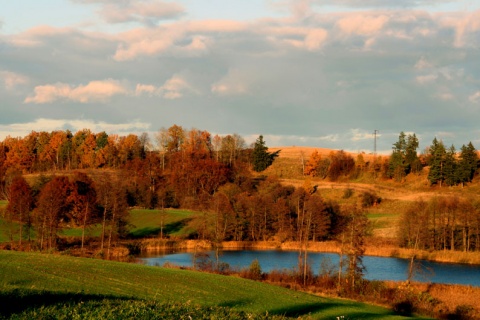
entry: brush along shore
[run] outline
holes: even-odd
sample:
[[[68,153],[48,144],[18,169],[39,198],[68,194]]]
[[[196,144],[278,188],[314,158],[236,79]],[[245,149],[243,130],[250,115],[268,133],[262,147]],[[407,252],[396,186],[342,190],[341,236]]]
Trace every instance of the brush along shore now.
[[[266,241],[227,241],[216,244],[212,242],[204,240],[180,240],[154,239],[144,239],[131,242],[136,244],[139,251],[144,251],[148,252],[172,249],[199,250],[208,250],[217,248],[225,250],[240,250],[244,249],[265,250],[269,249],[286,250],[300,250],[300,243],[292,241],[288,242]],[[480,265],[480,252],[440,251],[429,251],[408,249],[388,244],[378,245],[378,241],[374,243],[372,240],[366,246],[365,255],[369,256],[390,257],[409,259],[413,256],[417,259],[446,263],[458,263],[465,264]],[[311,252],[340,253],[342,249],[336,241],[326,241],[324,242],[310,242],[307,249]]]

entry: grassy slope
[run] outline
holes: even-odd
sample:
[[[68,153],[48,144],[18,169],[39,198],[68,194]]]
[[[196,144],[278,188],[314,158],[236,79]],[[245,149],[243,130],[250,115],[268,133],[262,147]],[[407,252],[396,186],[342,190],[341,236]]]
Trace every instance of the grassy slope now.
[[[183,210],[167,209],[164,214],[160,210],[140,209],[131,209],[128,223],[130,224],[130,236],[134,238],[153,237],[158,236],[161,231],[162,220],[163,220],[164,234],[172,236],[180,236],[189,232],[185,227],[194,213],[188,210]],[[70,237],[80,237],[82,234],[82,228],[70,228],[62,230],[61,234]],[[101,235],[101,224],[89,227],[86,232],[87,236],[93,236],[97,237]]]
[[[351,319],[400,319],[404,317],[390,315],[389,311],[382,308],[344,300],[324,298],[244,279],[182,270],[167,269],[140,265],[46,254],[0,251],[0,299],[5,298],[5,294],[14,290],[39,290],[39,294],[45,295],[45,291],[55,295],[57,300],[61,302],[63,294],[68,299],[69,295],[75,294],[84,296],[84,302],[99,296],[107,296],[111,298],[128,298],[153,300],[163,302],[186,302],[206,306],[220,306],[257,313],[281,314],[296,316],[311,313],[314,319],[334,319],[338,316],[344,316]],[[0,301],[0,306],[7,301]]]
[[[130,211],[130,223],[133,227],[130,233],[133,237],[140,237],[157,236],[161,233],[162,220],[163,222],[163,231],[164,235],[177,236],[185,235],[189,230],[185,227],[194,214],[192,211],[186,210],[177,210],[171,209],[165,210],[165,214],[160,210],[135,209]]]
[[[163,219],[164,235],[177,236],[183,236],[192,231],[188,229],[187,225],[189,221],[194,215],[194,211],[184,210],[167,209],[163,215],[160,210],[136,209],[130,210],[130,217],[129,222],[131,226],[130,235],[135,238],[148,237],[157,237],[160,233],[161,225]],[[0,243],[11,241],[9,236],[11,226],[2,218],[0,213]],[[66,228],[59,233],[63,236],[72,237],[81,237],[82,233],[82,228]],[[91,236],[98,237],[101,233],[101,224],[88,227],[86,231],[86,237]],[[7,201],[0,201],[0,212],[7,206]],[[19,227],[18,223],[12,223],[13,229],[17,231]],[[18,241],[18,234],[14,230],[14,241]]]

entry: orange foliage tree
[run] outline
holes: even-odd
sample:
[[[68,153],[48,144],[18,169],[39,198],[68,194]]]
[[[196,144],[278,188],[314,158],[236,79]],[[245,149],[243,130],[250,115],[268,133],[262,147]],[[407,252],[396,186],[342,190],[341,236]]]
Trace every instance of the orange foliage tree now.
[[[15,176],[12,181],[9,187],[10,189],[9,194],[10,198],[6,210],[7,216],[10,221],[14,221],[19,223],[19,247],[23,246],[22,245],[23,234],[23,230],[24,224],[27,228],[28,236],[28,240],[30,240],[30,236],[31,218],[30,212],[33,207],[33,200],[32,191],[30,187],[26,181],[22,176]]]

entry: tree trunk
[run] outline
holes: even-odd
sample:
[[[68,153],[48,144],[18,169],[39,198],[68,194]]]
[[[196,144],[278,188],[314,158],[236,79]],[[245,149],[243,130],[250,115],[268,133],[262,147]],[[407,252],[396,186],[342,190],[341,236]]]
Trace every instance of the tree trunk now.
[[[106,216],[107,210],[105,205],[105,207],[103,213],[102,229],[101,242],[101,250],[103,253],[104,245],[105,234],[106,220]]]
[[[84,248],[84,246],[85,233],[87,218],[88,218],[88,214],[89,202],[87,202],[87,205],[85,210],[83,222],[82,229],[82,234],[81,247],[82,252]]]
[[[112,219],[110,228],[109,233],[108,243],[107,252],[107,259],[110,259],[111,239],[112,240],[113,231],[115,223],[115,207],[112,213]]]

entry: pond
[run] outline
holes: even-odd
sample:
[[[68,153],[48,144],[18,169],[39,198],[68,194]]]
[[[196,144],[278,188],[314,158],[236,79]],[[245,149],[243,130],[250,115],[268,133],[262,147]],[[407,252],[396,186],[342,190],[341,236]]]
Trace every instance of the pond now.
[[[272,270],[292,269],[298,266],[298,251],[272,250],[226,250],[220,252],[220,261],[236,268],[247,268],[253,260],[258,259],[263,272],[268,272]],[[417,260],[417,271],[413,280],[425,282],[470,285],[480,287],[480,266],[439,263],[427,261]],[[388,280],[403,281],[407,279],[407,272],[410,261],[406,259],[364,256],[363,263],[366,268],[365,278],[371,280]],[[169,252],[144,255],[139,257],[139,262],[148,265],[161,266],[168,262],[180,266],[191,267],[193,263],[193,252],[179,251],[181,252]],[[330,253],[308,253],[308,259],[313,271],[316,274],[326,269],[338,270],[339,255]],[[206,250],[209,259],[215,261],[215,252]]]

